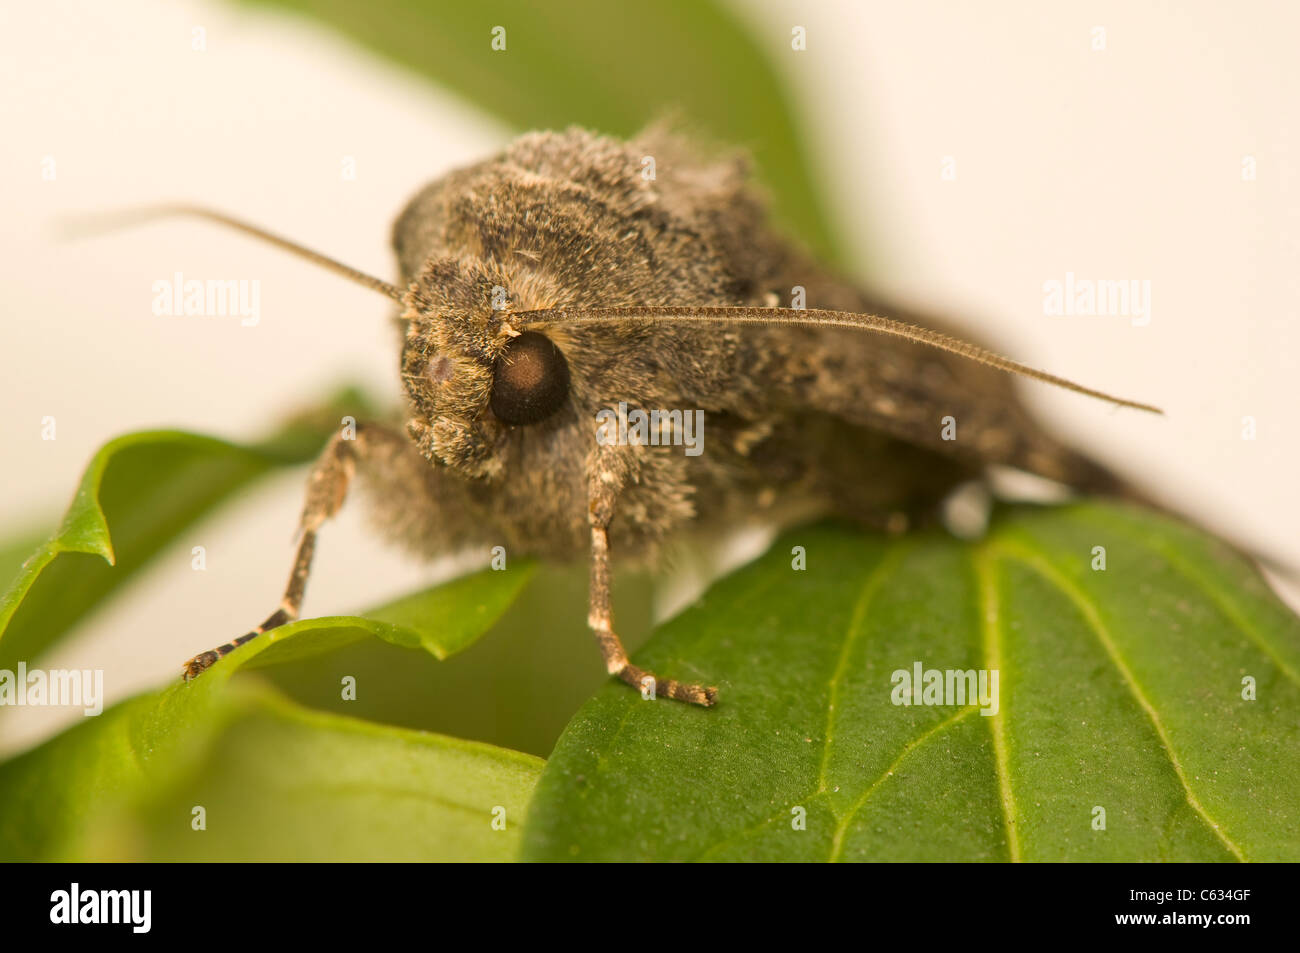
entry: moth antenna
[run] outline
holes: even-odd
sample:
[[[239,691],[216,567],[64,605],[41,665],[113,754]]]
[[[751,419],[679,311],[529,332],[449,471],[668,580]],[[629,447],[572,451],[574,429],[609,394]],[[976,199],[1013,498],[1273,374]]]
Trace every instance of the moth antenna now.
[[[360,271],[302,245],[227,214],[200,206],[184,204],[171,204],[143,207],[81,217],[69,221],[65,226],[64,233],[73,238],[132,226],[167,217],[190,216],[221,224],[269,243],[401,303],[403,292],[396,286]]]
[[[870,331],[902,338],[945,351],[996,369],[1047,383],[1068,390],[1119,405],[1157,414],[1164,414],[1161,409],[1152,405],[1118,397],[1030,367],[1001,356],[980,346],[944,333],[877,315],[817,309],[800,310],[779,308],[698,306],[694,307],[632,307],[577,309],[558,308],[514,313],[523,322],[535,321],[562,324],[597,323],[620,319],[628,319],[677,324],[706,323],[838,327]]]

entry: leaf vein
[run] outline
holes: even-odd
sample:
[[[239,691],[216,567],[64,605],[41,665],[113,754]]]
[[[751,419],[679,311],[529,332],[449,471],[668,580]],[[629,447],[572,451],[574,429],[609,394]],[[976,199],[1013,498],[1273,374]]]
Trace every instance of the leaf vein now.
[[[841,686],[852,652],[861,634],[866,615],[877,591],[885,579],[894,571],[902,560],[907,547],[900,543],[878,561],[864,580],[859,597],[855,604],[838,662],[829,684],[827,711],[823,751],[819,771],[817,793],[825,793],[828,789],[828,771],[833,744],[834,722]]]
[[[1295,684],[1300,685],[1300,676],[1281,656],[1278,652],[1241,613],[1239,607],[1209,578],[1200,573],[1173,550],[1137,535],[1121,521],[1110,518],[1104,520],[1140,546],[1162,558],[1182,576],[1207,593],[1232,624],[1268,656],[1284,675]]]
[[[1119,672],[1124,683],[1152,724],[1162,747],[1183,789],[1188,803],[1210,829],[1237,859],[1244,862],[1246,858],[1238,845],[1231,840],[1198,800],[1160,716],[1115,645],[1098,611],[1085,594],[1023,541],[1017,542],[1003,541],[998,544],[1005,554],[1033,570],[1069,599],[1091,628]]]
[[[922,734],[908,742],[900,753],[884,772],[863,793],[839,822],[833,837],[829,862],[837,862],[843,847],[843,840],[849,826],[858,812],[863,808],[870,797],[888,778],[892,777],[900,765],[907,757],[934,737],[979,709],[977,705],[967,706],[930,728]]]
[[[984,545],[971,550],[977,582],[985,670],[999,672],[1001,685],[1005,686],[1001,645],[1000,606],[992,557]],[[998,713],[990,717],[990,730],[994,752],[995,770],[997,777],[1009,857],[1012,862],[1019,862],[1022,858],[1016,820],[1016,804],[1011,783],[1008,743],[1006,737],[1005,704],[1000,704]]]

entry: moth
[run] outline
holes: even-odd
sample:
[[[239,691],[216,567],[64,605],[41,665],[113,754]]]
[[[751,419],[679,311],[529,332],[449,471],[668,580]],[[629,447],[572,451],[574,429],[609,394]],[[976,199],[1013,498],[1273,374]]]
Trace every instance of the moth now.
[[[405,425],[366,420],[330,441],[310,473],[293,567],[279,607],[253,631],[187,662],[183,677],[193,679],[237,646],[298,617],[319,533],[358,479],[368,485],[383,528],[417,554],[432,557],[465,547],[504,544],[509,553],[555,560],[590,559],[589,623],[609,673],[656,696],[711,707],[717,688],[663,677],[631,663],[616,632],[610,597],[611,559],[654,560],[665,544],[687,528],[720,529],[799,505],[895,532],[928,519],[951,490],[1003,464],[1091,493],[1128,495],[1123,480],[1048,434],[1027,412],[1012,384],[1016,374],[1140,410],[1159,412],[1008,360],[956,336],[939,322],[874,298],[809,257],[770,224],[743,154],[702,158],[684,138],[654,126],[628,143],[579,129],[524,134],[495,157],[446,175],[417,193],[397,219],[391,235],[401,279],[393,285],[227,215],[191,206],[146,210],[145,215],[194,213],[276,244],[391,298],[398,305]],[[707,435],[700,454],[686,455],[669,440],[598,440],[598,414],[620,407],[703,412]],[[802,288],[805,308],[779,307]],[[956,425],[958,439],[945,439],[945,419]],[[646,155],[654,157],[654,176],[645,175]]]

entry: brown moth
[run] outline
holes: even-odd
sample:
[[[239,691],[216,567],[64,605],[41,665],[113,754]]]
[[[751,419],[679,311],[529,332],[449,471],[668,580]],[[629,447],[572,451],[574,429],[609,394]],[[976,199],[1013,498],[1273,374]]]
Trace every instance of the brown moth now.
[[[321,524],[337,512],[357,475],[369,483],[383,524],[394,538],[429,558],[463,547],[504,543],[510,553],[565,561],[586,553],[590,560],[589,622],[610,673],[650,693],[706,706],[716,703],[716,688],[661,678],[631,664],[616,633],[610,603],[611,557],[652,559],[665,541],[687,527],[727,527],[798,503],[893,531],[930,516],[948,492],[997,463],[1091,492],[1130,495],[1121,480],[1043,431],[1017,399],[1011,374],[1027,376],[1126,406],[1155,411],[1016,364],[869,296],[809,258],[769,226],[742,156],[702,161],[681,140],[656,128],[627,143],[572,129],[523,135],[496,157],[437,179],[413,198],[392,229],[401,280],[393,286],[226,216],[191,207],[151,210],[199,214],[264,238],[389,296],[401,306],[401,375],[407,399],[404,429],[366,421],[330,442],[309,477],[297,554],[283,600],[254,631],[188,662],[184,677],[193,678],[237,646],[298,616]],[[620,407],[704,412],[708,440],[694,457],[665,442],[598,440],[598,413]],[[809,309],[779,308],[797,286],[805,291]],[[945,417],[961,428],[960,439],[944,439]],[[646,155],[655,157],[655,176],[642,174]]]

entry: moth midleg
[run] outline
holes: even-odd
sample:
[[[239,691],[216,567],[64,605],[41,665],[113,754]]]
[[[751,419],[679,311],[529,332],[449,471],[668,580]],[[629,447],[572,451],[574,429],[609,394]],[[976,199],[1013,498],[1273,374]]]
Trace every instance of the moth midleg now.
[[[608,526],[613,514],[614,492],[604,481],[596,479],[589,508],[591,527],[591,555],[588,623],[595,636],[609,673],[643,691],[652,688],[655,697],[662,696],[707,707],[716,703],[718,689],[660,678],[630,662],[621,641],[613,628],[610,591],[610,570]]]
[[[194,678],[237,647],[265,632],[297,619],[302,603],[315,549],[318,528],[341,508],[355,474],[357,460],[379,442],[405,439],[386,428],[374,424],[356,423],[353,432],[335,434],[312,468],[299,523],[299,543],[289,578],[279,605],[259,626],[239,638],[196,656],[184,664],[185,681]]]

